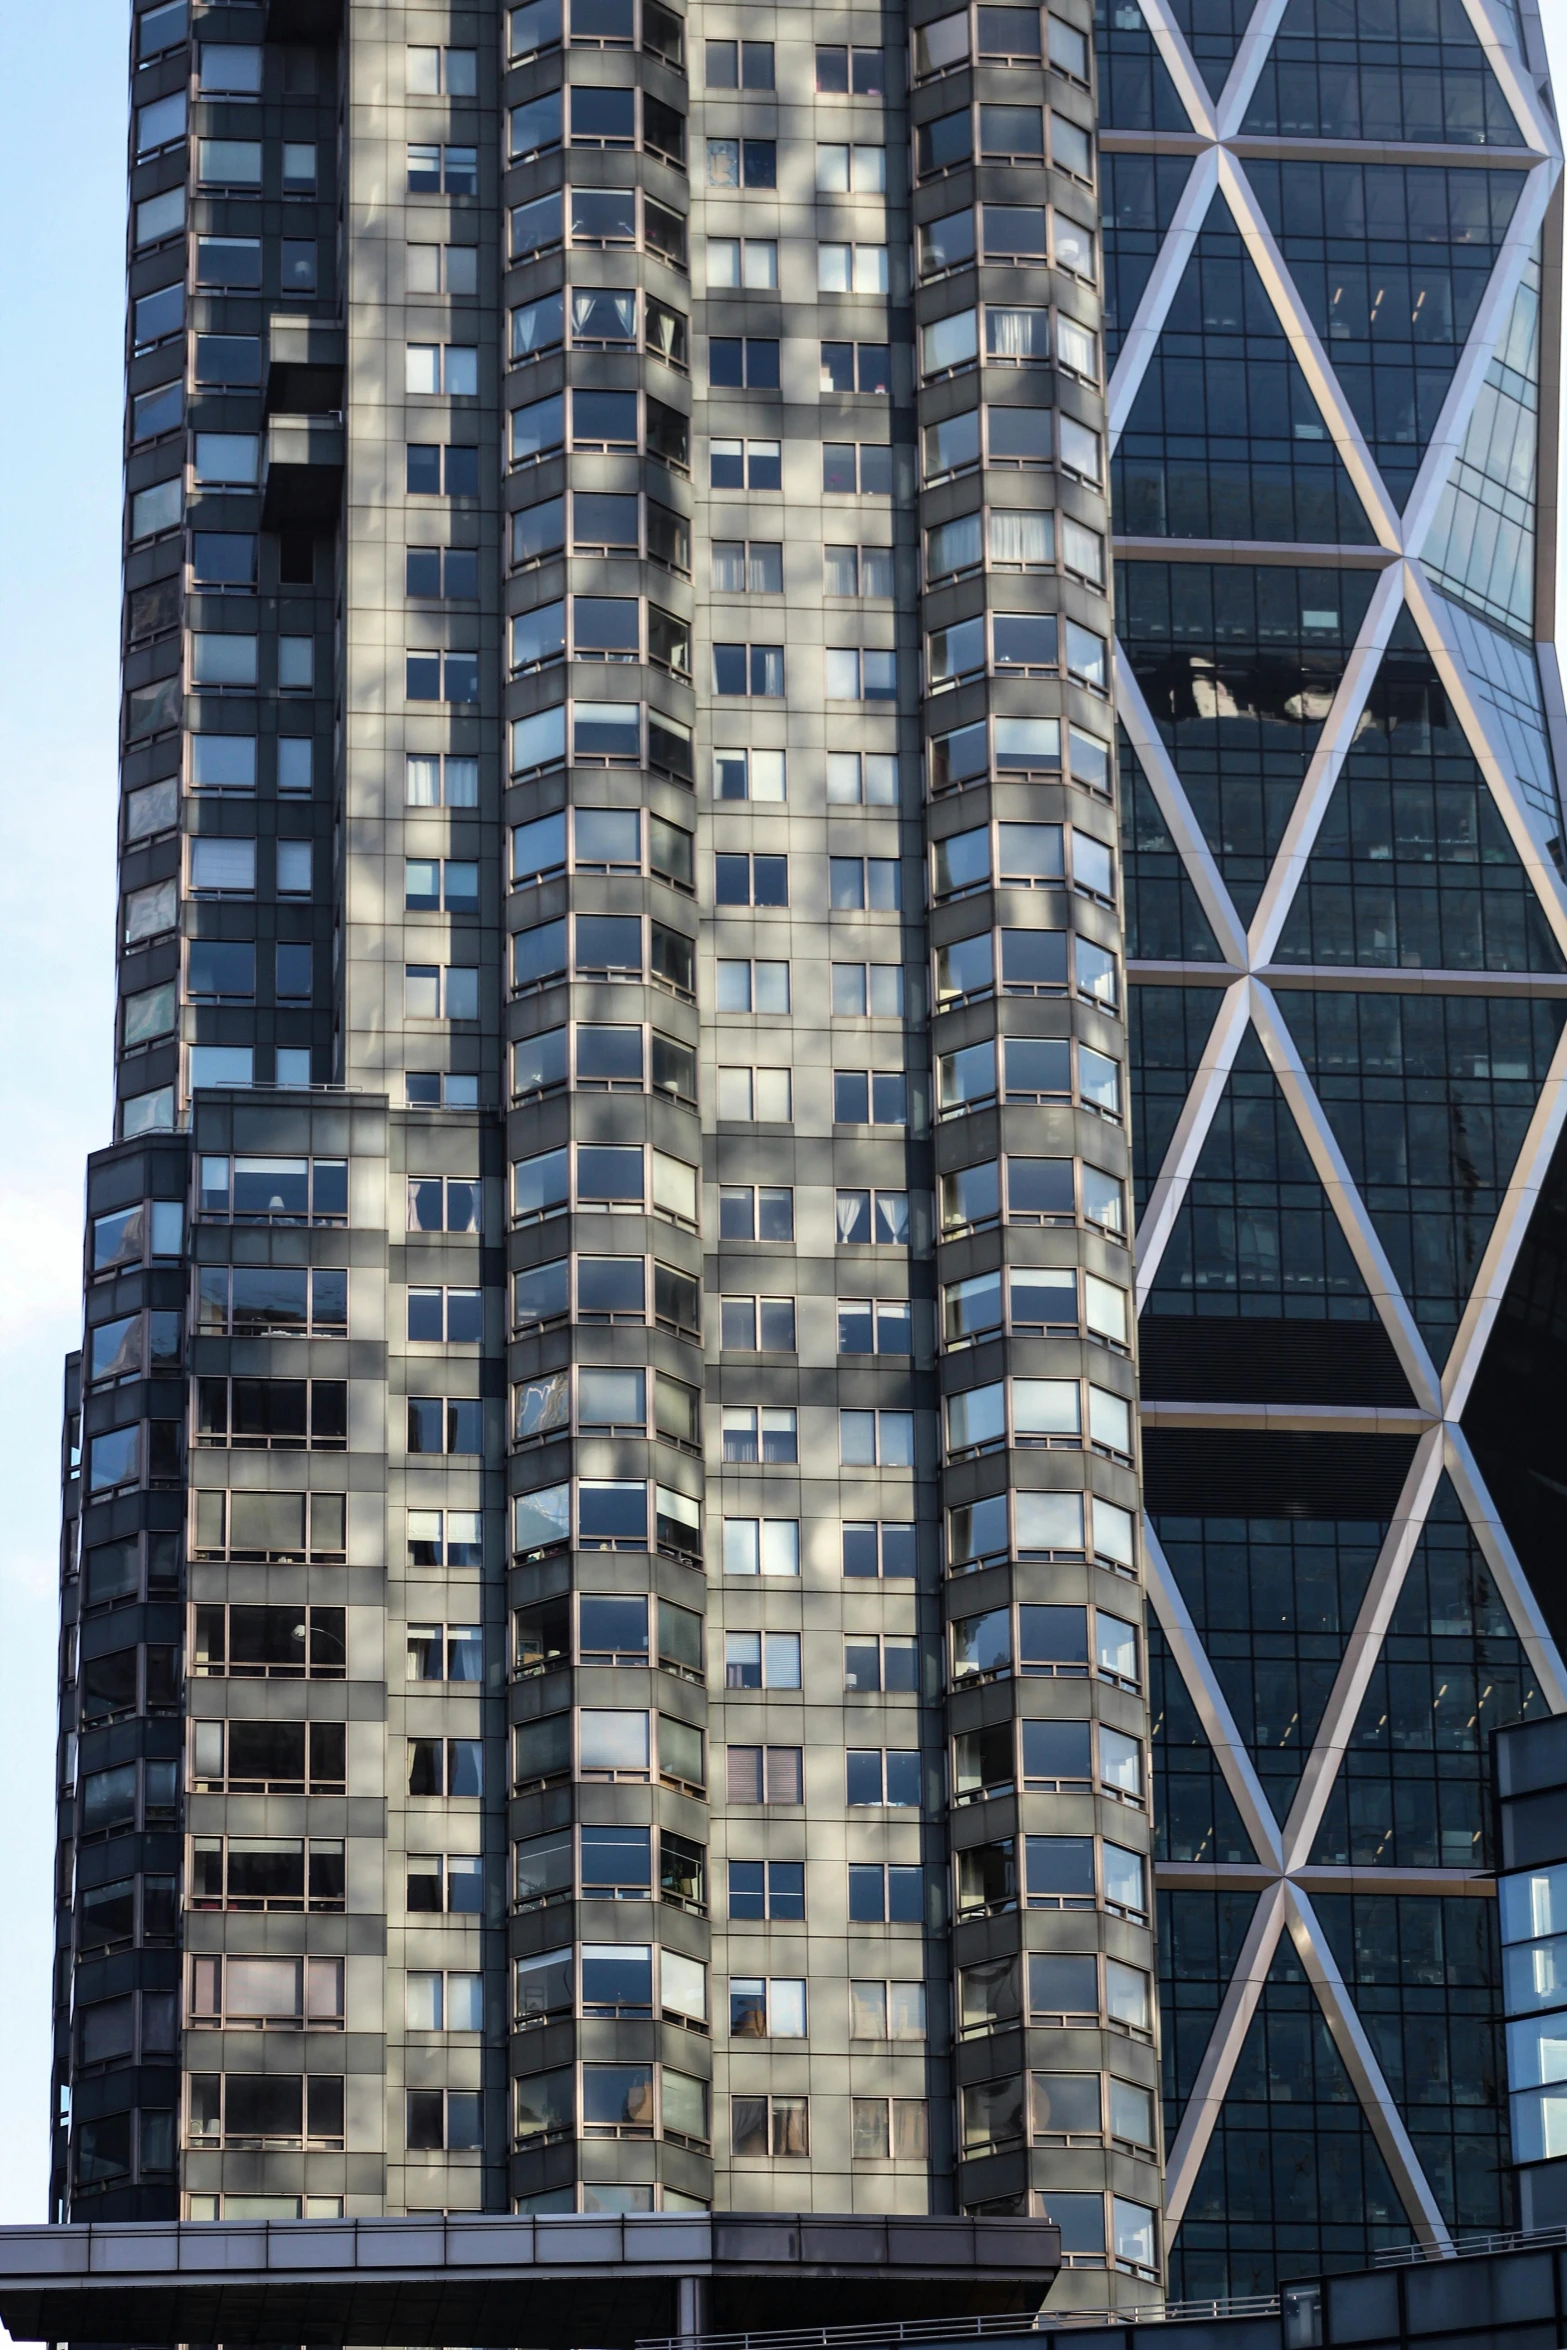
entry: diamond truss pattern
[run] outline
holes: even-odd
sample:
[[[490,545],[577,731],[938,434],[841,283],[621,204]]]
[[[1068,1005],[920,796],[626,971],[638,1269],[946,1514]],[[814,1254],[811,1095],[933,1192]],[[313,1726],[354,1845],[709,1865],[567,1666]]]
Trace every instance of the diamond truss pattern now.
[[[1492,0],[1462,0],[1470,23],[1521,131],[1524,147],[1493,151],[1495,163],[1525,169],[1525,185],[1412,487],[1401,508],[1384,482],[1245,175],[1241,127],[1288,0],[1258,0],[1219,93],[1209,90],[1168,0],[1141,0],[1143,16],[1201,146],[1125,336],[1108,392],[1112,444],[1124,429],[1200,232],[1210,219],[1232,223],[1257,269],[1367,516],[1384,565],[1260,898],[1248,923],[1237,910],[1126,658],[1118,648],[1116,694],[1127,737],[1219,948],[1226,980],[1216,1019],[1147,1202],[1138,1237],[1138,1302],[1146,1302],[1244,1035],[1254,1028],[1415,1397],[1416,1450],[1299,1782],[1282,1819],[1269,1800],[1154,1531],[1148,1533],[1150,1601],[1268,1880],[1264,1884],[1167,2160],[1167,2231],[1175,2238],[1276,1952],[1289,1936],[1417,2235],[1436,2250],[1450,2247],[1448,2228],[1318,1918],[1303,1873],[1443,1472],[1450,1480],[1551,1711],[1567,1711],[1567,1673],[1459,1425],[1541,1182],[1567,1115],[1567,1030],[1555,1054],[1445,1361],[1435,1360],[1411,1312],[1275,999],[1274,986],[1310,985],[1310,974],[1272,959],[1399,611],[1407,606],[1556,940],[1567,951],[1567,892],[1540,841],[1495,700],[1468,664],[1452,607],[1431,583],[1419,559],[1561,170],[1561,144],[1541,95]],[[1432,161],[1452,152],[1290,140],[1288,152],[1343,160]],[[1374,1409],[1302,1411],[1291,1424],[1349,1433],[1376,1420]],[[1558,776],[1567,774],[1567,717],[1550,717]],[[1549,693],[1558,677],[1553,648],[1539,648]]]

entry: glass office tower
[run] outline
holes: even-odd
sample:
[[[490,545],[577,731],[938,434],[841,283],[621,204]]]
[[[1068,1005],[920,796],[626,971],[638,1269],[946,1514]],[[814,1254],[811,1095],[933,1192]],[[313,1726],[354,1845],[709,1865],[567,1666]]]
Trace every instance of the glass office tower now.
[[[742,2209],[1004,2214],[1061,2226],[1067,2301],[1147,2300],[1163,2282],[1143,1547],[1139,1515],[1093,29],[1087,4],[786,11],[761,0],[523,0],[519,6],[157,0],[132,21],[117,1127],[89,1168],[84,1330],[66,1465],[55,2211],[71,2218]]]
[[[1282,2276],[1367,2260],[1379,2244],[1508,2225],[1511,2211],[1488,1746],[1495,1725],[1563,1706],[1549,1572],[1531,1590],[1510,1535],[1541,1490],[1511,1471],[1505,1430],[1481,1473],[1465,1418],[1505,1292],[1514,1400],[1544,1368],[1544,1324],[1514,1274],[1560,1121],[1566,901],[1561,884],[1560,693],[1553,650],[1557,148],[1534,18],[1452,0],[1266,0],[1255,10],[1109,4],[1098,32],[1128,948],[1130,975],[1161,1966],[1172,2294],[1266,2291]]]

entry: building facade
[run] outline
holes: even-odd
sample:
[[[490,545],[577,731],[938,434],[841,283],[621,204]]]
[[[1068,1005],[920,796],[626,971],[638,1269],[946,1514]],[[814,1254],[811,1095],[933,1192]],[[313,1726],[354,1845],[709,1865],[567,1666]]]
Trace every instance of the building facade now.
[[[1061,2307],[1237,2289],[1504,2216],[1508,2187],[1486,1741],[1494,1724],[1567,1705],[1541,1577],[1463,1426],[1557,1132],[1566,965],[1543,467],[1554,467],[1555,145],[1534,19],[1449,0],[1340,21],[1324,0],[1184,17],[1155,3],[782,12],[761,0],[528,0],[514,8],[171,2],[132,22],[117,1133],[88,1169],[84,1346],[67,1394],[53,2214],[81,2218],[748,2210],[1036,2216],[1062,2230]]]
[[[901,16],[592,0],[433,10],[172,4],[137,11],[132,50],[118,1132],[88,1171],[85,1335],[67,1464],[56,2216],[369,2216],[418,2210],[972,2212],[1057,2219],[1076,2296],[1146,2295],[1162,2274],[1145,1627],[1139,1522],[1092,25],[1084,5]]]
[[[1099,34],[1125,857],[1153,1685],[1171,2293],[1248,2293],[1418,2237],[1432,2247],[1512,2219],[1489,1738],[1500,1723],[1561,1710],[1560,1609],[1515,1398],[1550,1377],[1551,1210],[1524,1244],[1561,1124],[1563,913],[1553,526],[1558,167],[1537,23],[1455,6],[1339,9],[1297,0],[1243,12],[1112,9]]]

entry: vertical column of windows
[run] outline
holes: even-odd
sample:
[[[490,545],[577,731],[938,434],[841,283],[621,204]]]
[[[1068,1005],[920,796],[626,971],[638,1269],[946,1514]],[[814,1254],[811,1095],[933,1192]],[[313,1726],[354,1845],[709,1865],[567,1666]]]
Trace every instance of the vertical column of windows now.
[[[510,1250],[512,2196],[526,2210],[696,2209],[711,2202],[707,1897],[708,1789],[703,1576],[698,1117],[686,25],[659,0],[539,0],[508,12],[505,93],[505,653],[508,762],[506,1065]]]
[[[932,1008],[961,2203],[972,2209],[1048,2212],[1059,2221],[1079,2300],[1103,2298],[1094,2270],[1157,2275],[1158,2115],[1150,1978],[1152,1893],[1137,1534],[1121,945],[1109,740],[1107,521],[1089,21],[1071,9],[976,8],[928,15],[912,36],[927,815],[932,941]]]

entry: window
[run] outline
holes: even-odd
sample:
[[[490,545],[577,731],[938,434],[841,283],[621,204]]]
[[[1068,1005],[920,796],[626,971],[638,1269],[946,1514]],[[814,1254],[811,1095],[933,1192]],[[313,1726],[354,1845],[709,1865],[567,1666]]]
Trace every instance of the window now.
[[[885,95],[886,86],[883,53],[881,49],[818,45],[816,49],[816,89],[819,94]]]
[[[916,1571],[916,1530],[912,1524],[860,1522],[845,1524],[842,1531],[842,1566],[845,1577],[913,1579]]]
[[[828,752],[828,804],[896,805],[899,797],[899,776],[897,755],[882,753]],[[862,557],[868,550],[860,549]]]
[[[784,651],[782,645],[715,642],[713,646],[713,691],[718,697],[782,698],[784,691]]]
[[[832,968],[832,1012],[834,1017],[865,1018],[902,1018],[904,1006],[903,970],[899,964],[833,963]]]
[[[294,1792],[343,1792],[346,1784],[345,1724],[341,1723],[273,1720],[199,1721],[191,1725],[191,1785],[198,1791],[239,1793]]]
[[[477,147],[470,145],[446,145],[409,142],[407,149],[407,193],[476,196],[478,172]],[[555,101],[558,117],[559,97],[556,93]],[[527,109],[516,109],[513,113],[523,113]],[[556,143],[559,137],[557,122]]]
[[[889,290],[888,247],[882,244],[850,244],[846,242],[823,242],[818,244],[818,291],[825,293],[868,295],[885,295]]]
[[[848,1916],[851,1923],[924,1923],[924,1872],[917,1866],[850,1863],[848,1870]]]
[[[435,807],[439,805],[473,807],[478,805],[478,762],[476,758],[434,754],[408,754],[405,760],[405,803],[410,806]]]
[[[852,2159],[926,2162],[928,2151],[928,2107],[924,2099],[854,2097],[851,2101]]]
[[[208,1265],[198,1268],[198,1329],[223,1331],[239,1335],[346,1335],[348,1319],[348,1277],[346,1269]],[[173,1333],[160,1333],[161,1315],[151,1325],[154,1360],[167,1355],[170,1338],[178,1354],[177,1317]],[[92,1332],[91,1377],[104,1376],[98,1367],[106,1334],[120,1326],[112,1323]]]
[[[711,544],[711,568],[712,586],[715,592],[781,594],[783,589],[782,547],[780,542],[714,540]]]
[[[706,282],[709,289],[727,289],[778,290],[778,247],[776,239],[708,237],[706,245]]]
[[[716,1007],[720,1012],[770,1014],[787,1013],[790,1007],[789,966],[787,962],[767,960],[737,960],[720,957],[717,963]]]
[[[800,1747],[730,1745],[727,1750],[727,1799],[733,1805],[800,1805],[803,1801],[803,1751]]]
[[[790,1298],[724,1296],[720,1302],[720,1344],[725,1351],[794,1351],[796,1346],[795,1300]]]
[[[806,2036],[806,1983],[799,1979],[730,1977],[729,2027],[731,2040],[770,2038],[797,2039]]]
[[[407,858],[405,862],[405,909],[410,911],[472,914],[478,911],[478,866],[475,861]]]
[[[409,495],[439,495],[443,493],[449,497],[475,497],[478,491],[478,446],[409,443],[406,447],[406,490]]]
[[[732,2096],[731,2100],[731,2148],[734,2158],[807,2159],[809,2155],[809,2102],[806,2096]]]
[[[725,1632],[725,1686],[731,1689],[800,1688],[800,1635],[787,1633]]]
[[[911,1303],[906,1299],[839,1299],[837,1311],[838,1350],[840,1354],[865,1354],[876,1353],[905,1356],[912,1354]]]
[[[777,148],[774,140],[743,137],[709,137],[706,142],[706,173],[708,186],[724,188],[742,187],[771,189],[777,187]]]
[[[852,1808],[919,1808],[921,1803],[920,1755],[917,1749],[849,1748],[846,1760],[847,1804]]]
[[[724,1575],[776,1577],[797,1577],[799,1573],[799,1523],[791,1519],[725,1517],[723,1521],[723,1569]]]
[[[230,1837],[193,1838],[190,1907],[200,1910],[270,1911],[342,1911],[345,1899],[344,1848],[341,1841]]]
[[[479,1454],[482,1450],[482,1403],[477,1399],[410,1396],[407,1400],[407,1450],[414,1454]]]
[[[345,1449],[347,1438],[347,1381],[326,1379],[303,1380],[203,1377],[196,1382],[196,1442],[205,1445],[223,1445],[238,1449]]]
[[[475,1738],[408,1738],[406,1790],[411,1797],[478,1798],[482,1793],[482,1742]]]
[[[889,346],[883,343],[857,343],[834,340],[820,343],[820,390],[830,393],[890,394],[891,359]]]
[[[893,551],[888,547],[843,545],[829,543],[824,550],[824,587],[828,596],[891,598],[896,590]]]
[[[406,345],[405,370],[405,390],[409,395],[444,394],[449,397],[476,397],[478,390],[478,357],[476,346],[427,344]]]
[[[840,1461],[845,1466],[914,1467],[914,1440],[913,1413],[900,1411],[844,1411],[840,1411]]]
[[[862,910],[896,911],[901,908],[901,868],[898,858],[835,857],[829,859],[829,905],[833,911]]]
[[[899,2040],[923,2042],[927,2035],[926,1993],[924,1983],[854,1979],[850,1985],[851,2040]]]
[[[406,2114],[406,2144],[410,2151],[479,2149],[483,2144],[481,2092],[474,2090],[405,2090]],[[410,1976],[410,1986],[420,1978]]]
[[[866,1692],[918,1693],[919,1685],[917,1642],[911,1637],[866,1635],[846,1636],[844,1644],[844,1685],[846,1690]]]
[[[723,40],[705,42],[705,82],[708,89],[754,88],[770,90],[774,88],[774,46],[771,42]]]
[[[405,1012],[409,1019],[475,1020],[478,1016],[478,972],[476,967],[457,966],[445,967],[419,964],[405,966]]]
[[[477,51],[471,48],[442,48],[408,45],[406,52],[406,89],[409,95],[471,98],[477,94]]]
[[[791,1072],[787,1069],[721,1066],[718,1072],[718,1117],[726,1121],[786,1123],[792,1118],[792,1093]]]
[[[478,1511],[456,1510],[410,1510],[407,1515],[407,1563],[409,1567],[479,1567],[482,1563],[481,1519]]]
[[[714,388],[778,389],[780,381],[780,343],[774,338],[713,336],[709,340],[709,383]]]
[[[481,1187],[478,1179],[432,1176],[409,1176],[407,1194],[407,1230],[419,1232],[480,1232]]]
[[[342,2074],[192,2073],[188,2075],[187,2143],[193,2147],[341,2147],[343,2143],[343,2078]]]
[[[889,444],[823,442],[823,491],[829,494],[891,495],[893,487],[892,451]]]
[[[784,907],[788,905],[788,859],[782,854],[721,854],[715,856],[715,903],[720,906]]]
[[[782,802],[786,799],[786,754],[781,750],[722,749],[714,752],[713,793],[715,800]]]
[[[805,1870],[802,1862],[730,1860],[728,1864],[728,1911],[731,1922],[767,1920],[799,1921],[805,1918]]]
[[[906,1125],[908,1121],[907,1086],[905,1072],[895,1070],[833,1070],[833,1113],[835,1123],[850,1124]]]
[[[405,692],[408,700],[441,701],[453,704],[475,705],[479,700],[478,655],[476,651],[419,651],[407,652],[405,667]]]
[[[710,440],[710,487],[714,489],[744,489],[766,491],[781,489],[781,443],[776,440],[746,440],[714,438]]]

